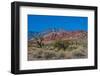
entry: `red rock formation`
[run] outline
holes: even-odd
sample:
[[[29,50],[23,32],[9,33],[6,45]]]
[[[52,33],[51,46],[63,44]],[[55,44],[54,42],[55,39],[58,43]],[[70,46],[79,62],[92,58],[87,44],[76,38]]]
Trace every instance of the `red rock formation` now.
[[[69,32],[71,31],[67,32],[52,32],[48,34],[43,37],[44,39],[44,41],[49,41],[54,40],[63,39],[66,38],[64,39],[68,38],[66,39],[71,38],[81,38],[85,36],[87,36],[87,32],[81,31],[77,31]]]

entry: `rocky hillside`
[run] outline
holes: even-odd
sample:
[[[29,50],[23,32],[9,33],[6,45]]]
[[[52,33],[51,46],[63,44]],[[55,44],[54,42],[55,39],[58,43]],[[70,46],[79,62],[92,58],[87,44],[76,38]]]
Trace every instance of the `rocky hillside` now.
[[[87,32],[83,31],[72,31],[74,32],[68,31],[63,31],[65,32],[59,31],[61,32],[52,32],[48,34],[43,36],[44,41],[48,41],[62,39],[64,39],[75,38],[73,39],[77,38],[75,39],[83,38],[87,38]]]
[[[30,41],[33,42],[35,42],[36,38],[35,40],[35,36],[37,38],[41,37],[42,39],[42,41],[44,44],[51,43],[56,40],[63,40],[76,39],[87,39],[87,32],[85,31],[67,31],[63,30],[61,31],[53,31],[45,34],[41,33],[36,33],[34,36],[33,34],[35,33],[32,34],[33,36],[34,37],[31,37]]]

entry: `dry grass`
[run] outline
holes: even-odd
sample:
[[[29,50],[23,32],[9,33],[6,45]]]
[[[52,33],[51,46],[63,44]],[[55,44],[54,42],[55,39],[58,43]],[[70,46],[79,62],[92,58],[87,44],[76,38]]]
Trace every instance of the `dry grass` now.
[[[54,43],[42,46],[40,49],[40,47],[30,46],[28,46],[28,60],[47,60],[62,59],[76,59],[83,58],[87,58],[87,40],[86,39],[84,40],[80,40],[82,39],[78,40],[80,39],[76,40],[63,40],[55,41]],[[30,43],[28,44],[30,45]]]

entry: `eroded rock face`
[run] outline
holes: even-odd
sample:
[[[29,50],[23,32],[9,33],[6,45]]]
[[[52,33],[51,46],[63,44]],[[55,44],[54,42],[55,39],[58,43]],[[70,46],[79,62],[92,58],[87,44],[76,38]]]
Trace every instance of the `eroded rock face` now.
[[[73,32],[53,32],[43,36],[43,38],[44,40],[42,41],[47,42],[45,41],[49,42],[50,41],[63,39],[64,40],[73,38],[76,39],[80,39],[81,38],[82,39],[87,38],[87,32],[81,31],[77,31]]]
[[[40,41],[44,44],[48,44],[52,43],[56,40],[69,40],[72,39],[70,40],[74,39],[78,39],[76,40],[80,39],[78,40],[83,39],[87,39],[87,32],[83,31],[59,31],[55,32],[51,32],[46,34],[42,36],[42,41]],[[37,42],[35,42],[39,40],[37,39],[36,39],[33,37],[32,39],[28,41],[32,46],[35,46]]]

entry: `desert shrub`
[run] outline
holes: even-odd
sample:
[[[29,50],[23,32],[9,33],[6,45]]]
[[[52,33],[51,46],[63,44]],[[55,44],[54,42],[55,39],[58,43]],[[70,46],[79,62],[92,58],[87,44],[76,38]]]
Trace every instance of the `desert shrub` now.
[[[61,50],[57,52],[56,55],[57,57],[55,58],[59,59],[63,59],[65,56],[65,52],[62,50]]]
[[[72,45],[70,45],[68,49],[70,51],[77,49],[78,46],[74,44]]]
[[[57,48],[58,50],[62,50],[61,49],[65,51],[69,46],[71,44],[67,41],[59,40],[60,41],[56,41],[53,46],[55,47],[53,48]]]
[[[74,57],[81,58],[85,56],[86,55],[82,52],[76,52],[75,54],[74,52]]]
[[[46,51],[43,53],[43,57],[46,59],[54,59],[56,57],[56,53],[53,51]]]
[[[33,58],[42,58],[42,55],[43,51],[41,50],[36,50],[38,51],[34,51],[32,55],[33,55]]]
[[[87,48],[87,42],[83,42],[82,46],[86,48]]]
[[[71,59],[72,57],[72,52],[66,51],[65,53],[65,57],[63,58],[67,59]]]
[[[45,44],[43,47],[44,49],[49,50],[54,50],[54,47],[52,45],[54,44]]]
[[[82,58],[87,57],[87,50],[81,47],[79,48],[78,49],[73,51],[73,57],[76,58]]]
[[[28,54],[30,58],[27,59],[31,60],[30,59],[36,60],[40,60],[43,59],[41,60],[46,59],[54,59],[58,56],[55,55],[57,55],[55,51],[47,50],[42,50],[44,49],[40,50],[36,50],[30,53],[29,51],[29,54]]]
[[[59,50],[61,51],[58,51],[56,55],[57,57],[55,58],[60,59],[71,59],[72,57],[72,56],[71,52],[67,51]]]

